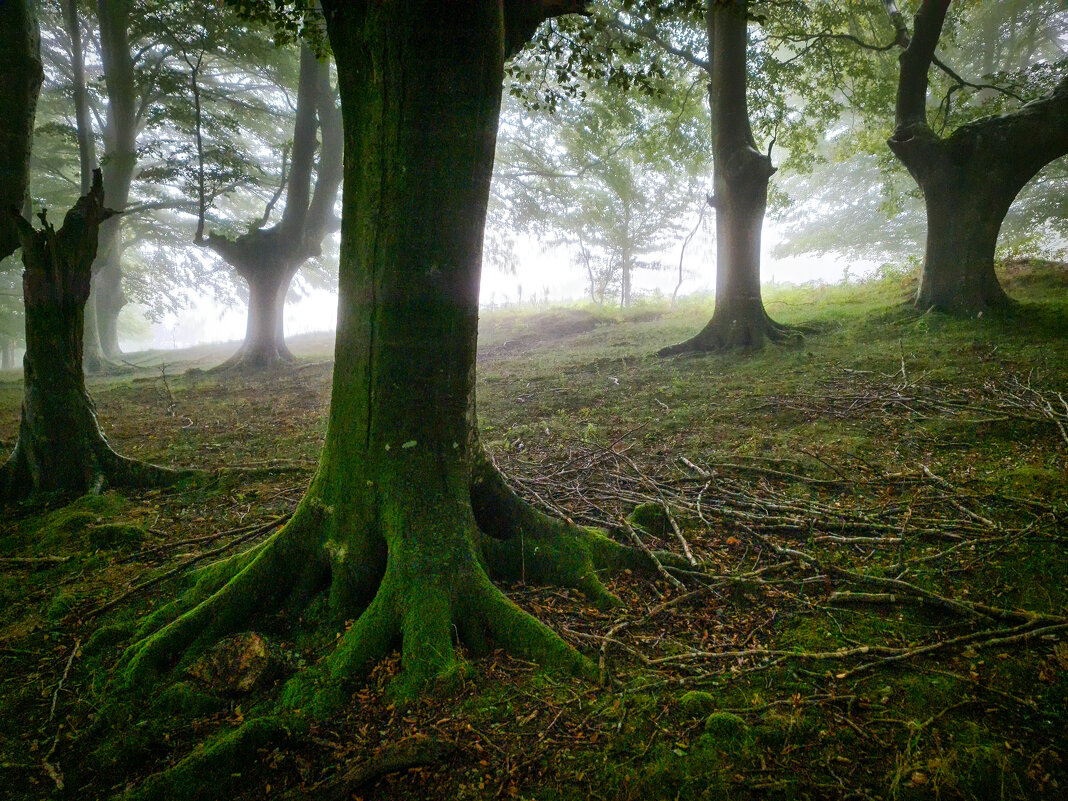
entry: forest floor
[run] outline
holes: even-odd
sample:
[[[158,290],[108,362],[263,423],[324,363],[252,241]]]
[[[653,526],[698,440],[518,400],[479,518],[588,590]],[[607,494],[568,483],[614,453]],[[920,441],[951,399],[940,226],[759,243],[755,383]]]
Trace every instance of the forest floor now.
[[[578,593],[517,583],[506,593],[603,666],[603,686],[553,674],[498,653],[474,661],[462,682],[398,707],[386,692],[399,660],[382,663],[346,709],[300,738],[263,749],[242,766],[239,798],[588,799],[912,799],[1065,798],[1068,784],[1068,270],[1054,265],[1016,264],[1001,271],[1005,286],[1022,304],[1009,316],[972,320],[917,314],[904,302],[911,282],[901,276],[839,287],[770,288],[767,309],[778,321],[813,326],[802,342],[761,352],[661,360],[652,353],[695,332],[711,314],[708,301],[685,299],[675,311],[651,301],[627,312],[565,308],[484,313],[478,371],[483,440],[517,490],[539,507],[666,550],[690,549],[703,568],[675,578],[626,574],[605,578],[625,604],[617,611],[597,610]],[[0,797],[109,799],[182,758],[210,735],[233,728],[292,671],[323,656],[277,621],[262,621],[263,640],[237,640],[274,666],[247,691],[201,665],[127,711],[123,727],[103,727],[111,673],[138,617],[176,596],[198,566],[258,542],[296,505],[311,475],[323,437],[331,377],[329,336],[294,341],[298,366],[262,375],[219,375],[201,371],[227,356],[219,348],[132,355],[141,370],[89,380],[103,429],[118,452],[166,465],[244,469],[176,489],[85,497],[61,508],[21,507],[0,520]],[[0,374],[0,447],[11,449],[17,430],[22,379]]]

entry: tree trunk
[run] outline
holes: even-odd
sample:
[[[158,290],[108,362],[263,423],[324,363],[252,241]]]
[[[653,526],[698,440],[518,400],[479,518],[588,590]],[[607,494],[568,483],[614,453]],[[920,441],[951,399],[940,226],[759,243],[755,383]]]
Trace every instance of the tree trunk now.
[[[0,108],[3,112],[0,128],[0,261],[12,254],[20,244],[18,232],[7,210],[22,208],[29,184],[30,151],[32,142],[37,101],[43,78],[43,71],[39,47],[39,34],[32,4],[27,2],[0,2]]]
[[[14,348],[14,341],[10,339],[4,339],[0,345],[0,369],[5,370],[14,369],[15,365]]]
[[[201,603],[127,651],[124,675],[131,686],[248,621],[251,615],[325,591],[337,620],[357,618],[322,664],[289,680],[279,713],[325,714],[347,699],[348,683],[399,644],[404,668],[393,689],[405,695],[457,670],[456,639],[479,651],[489,638],[524,658],[592,675],[592,665],[545,626],[513,605],[492,582],[491,577],[551,581],[579,588],[601,602],[611,601],[596,574],[599,568],[646,565],[645,558],[599,534],[538,515],[510,491],[479,445],[474,408],[476,343],[482,234],[492,169],[506,43],[515,40],[500,28],[506,15],[493,3],[450,4],[446,15],[437,2],[353,3],[336,0],[323,3],[339,75],[345,123],[346,173],[336,353],[330,416],[320,467],[292,521],[264,544],[219,566]],[[180,770],[211,772],[196,754]],[[518,0],[505,8],[525,10],[536,4]],[[188,601],[175,603],[169,614],[191,608]]]
[[[106,258],[102,265],[99,258],[94,266],[95,272],[93,286],[95,297],[95,309],[100,348],[106,360],[116,360],[122,357],[118,336],[118,316],[127,302],[122,288],[121,245],[118,252]],[[121,237],[121,230],[117,228],[105,230],[106,222],[102,228],[101,234],[103,238]]]
[[[668,356],[684,353],[731,349],[759,349],[769,340],[777,341],[790,336],[786,329],[771,320],[763,307],[760,284],[760,254],[762,223],[765,214],[769,181],[775,170],[769,156],[757,150],[748,116],[746,68],[748,0],[709,0],[707,19],[709,43],[712,54],[709,94],[712,119],[714,175],[714,198],[710,201],[716,212],[717,246],[716,300],[712,318],[705,328],[689,340],[663,349],[657,355]]]
[[[239,274],[248,281],[249,295],[246,335],[243,343],[235,355],[217,369],[248,368],[258,370],[293,361],[294,357],[286,345],[284,335],[284,307],[289,288],[299,265],[275,264],[268,265],[260,264],[254,268],[238,269]]]
[[[97,295],[91,290],[90,295],[86,302],[84,311],[83,348],[83,367],[87,373],[92,374],[106,371],[113,366],[104,356],[100,341],[97,315],[96,311],[97,303]]]
[[[936,135],[927,124],[928,74],[949,6],[949,0],[924,0],[914,17],[914,33],[901,55],[895,114],[895,129],[887,144],[919,184],[925,199],[927,230],[924,262],[915,303],[920,310],[934,309],[964,315],[976,315],[1012,305],[996,277],[994,267],[996,245],[1002,222],[1017,194],[1046,164],[1068,153],[1068,74],[1048,96],[1028,103],[1011,113],[982,118],[960,127],[944,139]]]
[[[0,499],[18,499],[39,493],[99,491],[106,484],[145,485],[178,477],[174,472],[126,460],[111,450],[97,424],[94,407],[85,387],[82,365],[85,303],[89,295],[91,266],[96,252],[99,224],[111,213],[103,205],[102,181],[98,170],[91,191],[68,212],[58,233],[41,213],[42,230],[36,231],[22,216],[14,215],[20,236],[24,262],[23,291],[25,305],[26,355],[24,362],[24,395],[18,441],[11,457],[0,472]]]
[[[102,64],[108,99],[106,124],[104,132],[106,173],[104,177],[104,191],[112,207],[121,211],[127,206],[137,161],[137,138],[141,121],[138,114],[139,95],[129,40],[130,0],[98,0]],[[101,348],[106,359],[118,359],[122,355],[118,340],[117,323],[119,313],[126,302],[122,287],[122,216],[115,216],[104,222],[100,230],[99,257],[94,265],[94,290],[97,294],[96,312]]]

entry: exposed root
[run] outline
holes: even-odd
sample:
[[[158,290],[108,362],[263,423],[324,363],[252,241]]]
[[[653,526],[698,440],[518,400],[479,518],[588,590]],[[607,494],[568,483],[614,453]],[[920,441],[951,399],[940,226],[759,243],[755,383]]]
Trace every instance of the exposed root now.
[[[346,514],[306,501],[288,525],[257,547],[204,569],[196,585],[180,599],[146,620],[137,643],[122,657],[121,680],[127,688],[143,685],[165,670],[192,658],[219,638],[248,626],[255,615],[274,612],[288,602],[303,605],[325,590],[329,595],[331,611],[341,619],[356,618],[322,662],[291,677],[262,726],[272,731],[331,714],[349,702],[354,685],[366,677],[374,665],[400,646],[403,670],[389,688],[397,698],[412,698],[431,683],[447,682],[464,671],[458,644],[481,654],[491,640],[509,652],[549,668],[595,680],[597,665],[570,646],[553,630],[511,602],[491,580],[491,576],[526,579],[578,588],[600,604],[617,603],[599,579],[598,571],[628,567],[649,568],[648,555],[613,542],[601,532],[546,518],[513,494],[488,460],[480,462],[471,486],[470,502],[432,504],[435,514],[392,499],[379,500],[374,515]],[[186,786],[184,798],[196,798],[191,785],[261,736],[261,728],[252,721],[178,764],[170,788],[165,777],[151,780],[136,798],[179,797],[175,787]],[[665,558],[686,565],[681,557],[665,554]]]
[[[236,729],[210,740],[173,767],[150,777],[139,787],[122,796],[129,801],[162,801],[166,799],[181,799],[185,801],[210,801],[236,793],[242,782],[241,773],[230,770],[220,770],[220,766],[244,766],[256,762],[258,748],[282,746],[300,732],[301,720],[290,716],[263,716],[248,721]]]
[[[680,343],[662,349],[656,353],[661,358],[690,353],[721,352],[733,350],[754,351],[762,349],[767,342],[777,343],[799,342],[804,334],[801,329],[783,325],[771,319],[761,307],[756,314],[718,315],[714,313],[711,321],[698,334]]]
[[[296,358],[288,348],[284,341],[267,345],[249,346],[244,343],[234,355],[221,364],[206,371],[212,374],[232,371],[237,372],[259,372],[291,365],[296,362]]]
[[[300,515],[268,539],[251,549],[204,569],[195,586],[179,599],[148,618],[140,631],[143,639],[131,647],[123,657],[122,680],[127,687],[131,687],[178,663],[185,656],[194,655],[219,638],[239,630],[256,614],[277,609],[304,574],[293,565],[302,565],[311,570],[316,564],[308,559],[307,546],[299,536],[309,517]],[[177,613],[162,629],[155,627]]]

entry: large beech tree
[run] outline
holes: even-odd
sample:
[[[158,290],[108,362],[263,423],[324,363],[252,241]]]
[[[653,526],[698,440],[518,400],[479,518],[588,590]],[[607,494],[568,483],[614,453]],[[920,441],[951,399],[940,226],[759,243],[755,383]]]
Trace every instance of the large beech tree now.
[[[952,0],[923,0],[914,18],[914,28],[910,38],[899,15],[895,15],[899,41],[906,44],[901,54],[894,131],[887,143],[920,186],[926,207],[927,229],[924,261],[915,305],[968,315],[1005,307],[1010,302],[995,276],[994,257],[1000,227],[1016,195],[1046,164],[1068,153],[1068,74],[1063,77],[1052,92],[1009,113],[985,117],[959,127],[943,138],[934,132],[927,120],[928,75]]]
[[[403,669],[395,688],[408,693],[457,668],[456,639],[477,650],[491,639],[519,656],[589,675],[594,667],[543,624],[518,608],[494,584],[492,579],[515,577],[576,587],[601,603],[612,602],[597,573],[603,568],[645,565],[645,557],[596,532],[542,516],[511,492],[480,444],[475,415],[475,366],[481,249],[497,130],[505,56],[519,48],[544,17],[578,7],[565,0],[448,3],[432,0],[393,2],[328,0],[322,3],[338,71],[345,132],[345,168],[337,341],[328,432],[316,476],[290,522],[265,542],[207,570],[194,590],[149,621],[146,636],[127,651],[122,672],[130,686],[195,654],[228,632],[247,628],[255,614],[298,607],[323,592],[336,619],[356,619],[321,664],[290,679],[277,713],[259,719],[175,768],[192,777],[214,775],[207,763],[223,750],[246,747],[307,716],[335,708],[371,664],[399,645]],[[177,786],[174,772],[156,787]]]
[[[294,275],[306,260],[320,254],[323,237],[337,226],[334,207],[342,176],[343,150],[341,113],[334,100],[335,93],[330,83],[328,62],[319,60],[309,46],[302,48],[291,160],[287,182],[284,212],[277,225],[256,227],[233,240],[213,233],[207,237],[206,244],[222,257],[248,283],[249,297],[246,337],[243,346],[223,367],[266,367],[293,358],[284,341],[283,313],[286,296]],[[316,162],[316,130],[321,131],[322,142]],[[316,175],[313,194],[311,190],[313,167]]]
[[[776,341],[789,337],[788,330],[771,319],[763,307],[760,284],[760,245],[770,177],[776,172],[769,155],[758,150],[750,122],[747,93],[748,0],[709,0],[706,17],[710,57],[709,97],[711,112],[714,195],[708,200],[716,211],[717,263],[716,299],[712,318],[700,332],[688,340],[660,350],[659,355],[666,356],[689,352],[738,348],[757,349],[769,340]]]

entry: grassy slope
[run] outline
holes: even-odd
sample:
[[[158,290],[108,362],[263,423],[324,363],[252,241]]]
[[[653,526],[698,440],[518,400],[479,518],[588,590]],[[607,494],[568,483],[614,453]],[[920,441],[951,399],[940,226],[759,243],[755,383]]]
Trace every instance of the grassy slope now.
[[[650,303],[624,315],[574,308],[485,314],[479,367],[481,424],[487,444],[526,496],[577,519],[615,522],[639,501],[666,498],[689,545],[716,573],[735,574],[781,563],[762,536],[819,558],[821,569],[784,568],[761,583],[716,583],[650,617],[680,593],[663,582],[625,574],[611,581],[627,605],[620,614],[597,612],[575,594],[521,585],[509,588],[511,596],[595,656],[612,626],[625,622],[604,653],[614,681],[605,689],[547,675],[497,655],[477,661],[464,686],[397,710],[382,695],[394,664],[383,664],[349,710],[307,740],[260,752],[261,759],[240,767],[239,798],[259,798],[323,781],[341,764],[372,764],[378,747],[404,738],[435,737],[461,746],[447,761],[392,775],[356,790],[368,797],[425,798],[1060,798],[1067,791],[1068,651],[1064,635],[984,649],[957,648],[836,679],[870,659],[770,659],[752,649],[828,652],[862,643],[896,647],[937,642],[984,628],[981,623],[915,604],[832,604],[830,594],[845,587],[828,578],[828,565],[903,579],[952,598],[1065,615],[1068,446],[1039,410],[1011,408],[1009,392],[1028,402],[1036,397],[1014,379],[1049,393],[1068,386],[1068,274],[1047,267],[1014,270],[1004,277],[1023,307],[1008,319],[969,321],[915,315],[902,304],[908,285],[903,277],[857,286],[773,290],[767,306],[777,320],[816,327],[801,345],[759,353],[660,361],[650,353],[697,330],[711,310],[693,299],[674,312]],[[310,474],[323,433],[330,372],[328,339],[301,341],[302,369],[253,379],[178,372],[212,363],[213,351],[139,356],[135,361],[168,360],[165,381],[158,368],[91,382],[102,424],[119,452],[167,464],[264,467],[262,471],[176,492],[84,499],[51,514],[26,508],[0,523],[0,557],[69,556],[60,564],[0,566],[0,781],[6,798],[46,798],[56,788],[41,764],[57,764],[80,798],[108,797],[240,719],[269,689],[227,698],[185,681],[130,708],[108,711],[107,676],[136,617],[175,594],[181,577],[134,596],[94,621],[83,620],[93,607],[209,548],[238,540],[242,528],[292,509]],[[291,669],[320,657],[328,643],[308,641],[298,622],[273,619],[256,626],[278,644]],[[14,376],[0,378],[0,443],[14,444],[21,386]],[[837,525],[843,516],[894,526],[886,542],[827,540],[859,533]],[[654,520],[642,536],[672,549],[677,540]],[[102,626],[91,650],[70,658]],[[951,490],[927,477],[923,468],[953,484]],[[680,456],[714,475],[701,478]]]

